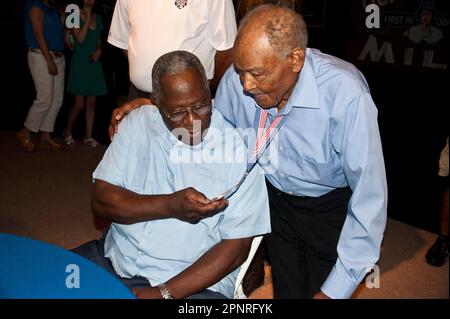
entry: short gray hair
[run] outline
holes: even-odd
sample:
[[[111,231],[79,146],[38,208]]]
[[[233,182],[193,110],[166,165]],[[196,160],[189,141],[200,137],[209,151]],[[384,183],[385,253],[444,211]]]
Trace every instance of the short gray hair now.
[[[159,104],[161,97],[161,78],[166,75],[175,75],[180,74],[188,70],[193,70],[198,72],[201,77],[203,86],[209,93],[209,85],[204,68],[199,59],[193,54],[186,51],[177,50],[167,53],[158,58],[153,67],[152,72],[152,83],[153,89],[152,98]]]
[[[271,45],[279,55],[284,58],[288,55],[293,48],[298,47],[304,49],[306,49],[308,42],[308,35],[307,26],[302,16],[290,8],[268,4],[264,4],[256,7],[249,11],[240,22],[239,31],[248,24],[254,21],[262,21],[260,24],[261,29],[267,37]]]

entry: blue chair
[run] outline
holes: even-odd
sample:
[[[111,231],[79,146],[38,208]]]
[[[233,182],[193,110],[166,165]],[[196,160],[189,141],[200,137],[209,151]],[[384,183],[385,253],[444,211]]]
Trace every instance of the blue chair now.
[[[105,270],[93,263],[72,252],[44,242],[14,235],[0,233],[0,299],[83,299],[136,299],[132,292],[116,278]]]

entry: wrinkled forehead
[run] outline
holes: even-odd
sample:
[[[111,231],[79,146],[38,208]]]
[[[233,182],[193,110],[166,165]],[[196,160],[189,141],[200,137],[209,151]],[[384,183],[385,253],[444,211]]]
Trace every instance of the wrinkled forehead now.
[[[268,37],[264,31],[259,29],[245,28],[239,31],[240,32],[236,38],[233,50],[233,53],[236,55],[248,54],[258,52],[256,53],[260,53],[261,49],[271,47],[271,45]]]
[[[180,108],[193,106],[207,100],[210,96],[209,89],[205,87],[205,83],[203,82],[200,74],[196,71],[177,75],[166,75],[161,78],[161,99],[159,107],[168,112],[176,111]]]
[[[263,33],[259,35],[255,35],[252,37],[244,37],[240,40],[238,45],[234,48],[233,53],[233,62],[235,67],[240,70],[247,71],[251,69],[257,68],[262,69],[269,68],[273,61],[278,61],[278,56],[275,50],[270,43],[268,39]]]
[[[249,22],[239,29],[235,42],[235,46],[250,45],[254,44],[259,39],[265,36],[265,33],[263,29],[263,24],[259,21],[254,21],[254,20]]]
[[[160,81],[162,96],[167,98],[171,96],[176,96],[182,94],[191,94],[195,91],[205,91],[205,84],[200,73],[194,69],[188,69],[184,71],[176,74],[166,74],[161,77]]]

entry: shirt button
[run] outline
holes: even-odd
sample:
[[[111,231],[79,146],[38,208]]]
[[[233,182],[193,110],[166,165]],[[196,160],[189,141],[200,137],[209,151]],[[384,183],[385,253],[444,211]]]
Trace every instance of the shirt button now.
[[[283,146],[280,145],[279,150],[282,151],[283,151]]]
[[[281,176],[282,177],[284,178],[286,176],[282,171]]]

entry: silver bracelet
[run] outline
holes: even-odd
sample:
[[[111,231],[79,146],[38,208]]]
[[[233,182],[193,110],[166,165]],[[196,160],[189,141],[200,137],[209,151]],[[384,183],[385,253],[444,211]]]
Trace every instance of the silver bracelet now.
[[[165,284],[166,283],[161,283],[158,287],[160,291],[160,293],[163,299],[174,299],[173,297],[168,290]]]

